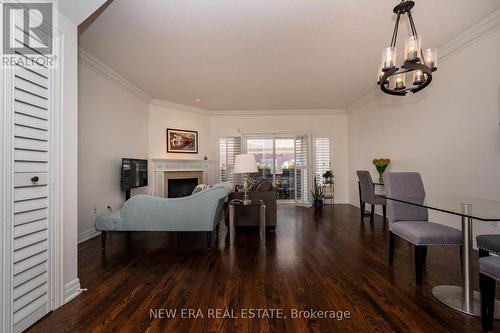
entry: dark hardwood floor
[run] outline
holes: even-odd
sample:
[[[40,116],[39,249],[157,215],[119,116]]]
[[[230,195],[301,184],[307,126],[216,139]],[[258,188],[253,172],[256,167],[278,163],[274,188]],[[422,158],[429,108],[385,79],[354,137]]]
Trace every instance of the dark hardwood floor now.
[[[413,248],[405,241],[397,238],[394,265],[387,264],[388,231],[379,216],[372,225],[368,219],[360,224],[359,209],[348,205],[336,205],[333,212],[327,206],[322,215],[315,215],[313,209],[290,207],[279,207],[276,233],[267,232],[267,247],[260,248],[257,230],[242,230],[237,234],[235,247],[229,247],[226,226],[221,226],[215,246],[209,251],[205,248],[206,234],[158,233],[109,234],[106,253],[101,253],[99,237],[92,239],[79,245],[79,276],[82,288],[88,288],[87,292],[44,318],[32,327],[28,332],[325,332],[481,332],[479,319],[460,314],[441,304],[432,297],[431,287],[442,284],[460,284],[459,248],[430,247],[422,287],[415,286]],[[212,308],[234,309],[236,315],[240,315],[240,310],[249,308],[282,309],[287,318],[255,319],[207,318],[207,311]],[[291,318],[291,309],[350,311],[350,317],[342,320]],[[177,309],[176,319],[151,318],[150,309]],[[183,319],[178,317],[182,309],[201,309],[205,318]]]

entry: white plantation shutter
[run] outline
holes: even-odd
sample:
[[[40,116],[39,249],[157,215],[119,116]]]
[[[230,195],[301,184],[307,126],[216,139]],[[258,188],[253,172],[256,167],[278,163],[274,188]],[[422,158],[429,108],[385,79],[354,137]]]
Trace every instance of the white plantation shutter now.
[[[308,136],[299,136],[295,138],[295,180],[296,178],[295,187],[295,199],[298,204],[306,204],[310,202],[309,195],[310,188],[309,173],[309,166],[308,159],[309,161]]]
[[[221,138],[219,142],[219,159],[220,181],[223,182],[231,182],[234,184],[240,184],[242,181],[240,176],[234,174],[233,169],[234,171],[235,156],[241,153],[241,137],[235,137],[229,137]]]
[[[11,174],[6,176],[12,179],[11,188],[13,192],[11,214],[6,221],[9,230],[7,243],[11,244],[11,256],[7,262],[9,274],[6,283],[8,298],[1,301],[8,302],[7,308],[10,309],[10,321],[13,332],[22,332],[49,312],[51,305],[51,291],[49,275],[50,259],[49,246],[50,214],[49,210],[50,196],[49,178],[51,102],[50,98],[52,89],[50,75],[51,71],[45,66],[26,66],[19,63],[10,73],[7,79],[8,85],[13,88],[13,94],[9,95],[7,112],[12,126],[8,141],[12,143],[12,160],[6,162],[12,163]],[[18,54],[22,58],[31,57],[31,55]],[[40,53],[36,57],[43,57]]]
[[[314,139],[314,148],[315,170],[315,176],[319,184],[324,182],[323,175],[326,171],[331,170],[330,149],[330,138],[326,137],[318,137]]]

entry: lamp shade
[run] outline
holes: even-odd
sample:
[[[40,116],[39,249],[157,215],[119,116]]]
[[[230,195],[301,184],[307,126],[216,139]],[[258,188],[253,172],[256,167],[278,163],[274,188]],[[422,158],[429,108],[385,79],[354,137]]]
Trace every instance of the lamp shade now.
[[[235,156],[235,163],[234,170],[233,172],[238,174],[245,173],[254,173],[258,171],[255,156],[254,154],[241,154]]]

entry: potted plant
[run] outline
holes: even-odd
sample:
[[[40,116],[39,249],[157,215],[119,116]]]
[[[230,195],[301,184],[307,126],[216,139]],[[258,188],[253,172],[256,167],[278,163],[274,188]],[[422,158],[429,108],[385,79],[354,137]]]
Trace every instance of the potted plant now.
[[[391,162],[391,160],[386,158],[381,158],[379,159],[374,159],[372,162],[375,166],[379,174],[379,182],[383,184],[384,182],[384,180],[383,175],[386,169],[389,165]]]
[[[314,202],[314,208],[317,210],[321,210],[323,207],[324,187],[323,185],[319,185],[315,176],[314,179],[313,188],[311,192]]]
[[[333,181],[333,174],[331,170],[329,170],[325,172],[322,176],[324,179],[325,180],[325,184],[331,184]]]

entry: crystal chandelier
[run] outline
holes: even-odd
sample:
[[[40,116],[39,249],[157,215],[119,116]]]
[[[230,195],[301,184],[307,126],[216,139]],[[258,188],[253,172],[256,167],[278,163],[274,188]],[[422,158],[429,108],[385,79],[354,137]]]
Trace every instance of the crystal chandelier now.
[[[410,91],[415,93],[423,89],[431,83],[432,79],[432,72],[437,71],[437,48],[421,49],[421,37],[417,33],[413,19],[411,14],[411,10],[415,5],[414,1],[406,0],[402,0],[393,10],[397,17],[390,47],[384,49],[382,55],[382,63],[379,68],[378,77],[378,82],[383,92],[391,95],[404,96]],[[411,29],[413,35],[405,40],[404,61],[400,69],[397,66],[397,60],[396,43],[398,34],[399,24],[401,16],[407,14]]]

